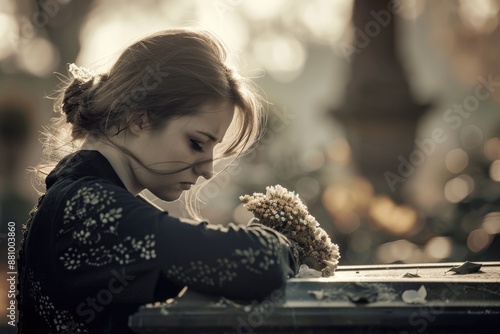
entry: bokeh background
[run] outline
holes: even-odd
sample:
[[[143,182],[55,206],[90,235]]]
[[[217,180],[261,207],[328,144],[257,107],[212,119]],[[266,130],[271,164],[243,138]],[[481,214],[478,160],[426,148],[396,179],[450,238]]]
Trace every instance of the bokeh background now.
[[[2,263],[5,267],[7,221],[17,223],[17,238],[21,239],[21,228],[38,196],[27,168],[36,165],[41,156],[40,132],[53,115],[51,97],[72,62],[97,72],[106,71],[126,46],[149,33],[173,27],[192,26],[207,28],[218,34],[235,53],[244,75],[253,78],[269,101],[267,130],[258,147],[206,187],[202,194],[204,215],[212,224],[245,223],[251,218],[239,201],[239,195],[265,191],[265,186],[280,184],[298,193],[325,230],[341,248],[341,265],[499,260],[500,206],[500,24],[500,1],[496,0],[295,0],[9,0],[2,0],[0,6],[0,199]],[[183,215],[182,203],[158,203],[174,214]],[[6,283],[3,278],[0,282],[2,299],[6,299]]]

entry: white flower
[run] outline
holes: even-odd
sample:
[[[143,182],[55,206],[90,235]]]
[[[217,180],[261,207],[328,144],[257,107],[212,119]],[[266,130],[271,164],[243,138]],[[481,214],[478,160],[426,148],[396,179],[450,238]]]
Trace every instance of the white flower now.
[[[272,186],[266,187],[266,196],[270,198],[273,197],[281,197],[287,194],[288,192],[288,190],[280,185],[275,185],[277,186]]]
[[[313,216],[309,214],[307,207],[303,204],[298,195],[288,190],[280,185],[266,187],[266,195],[259,193],[255,193],[251,196],[248,195],[240,196],[240,199],[248,210],[254,213],[255,216],[260,219],[260,223],[273,228],[280,232],[286,236],[292,236],[302,249],[304,253],[301,258],[312,257],[322,265],[322,276],[332,276],[337,266],[339,257],[338,245],[332,243],[330,238]],[[285,212],[289,212],[287,220]]]

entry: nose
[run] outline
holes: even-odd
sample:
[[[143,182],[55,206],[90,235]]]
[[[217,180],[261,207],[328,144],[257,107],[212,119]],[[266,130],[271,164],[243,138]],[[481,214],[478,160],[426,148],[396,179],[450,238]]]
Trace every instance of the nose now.
[[[195,174],[201,176],[207,180],[208,180],[212,177],[214,173],[213,168],[213,162],[214,161],[211,160],[203,162],[196,164],[193,168],[193,170]]]

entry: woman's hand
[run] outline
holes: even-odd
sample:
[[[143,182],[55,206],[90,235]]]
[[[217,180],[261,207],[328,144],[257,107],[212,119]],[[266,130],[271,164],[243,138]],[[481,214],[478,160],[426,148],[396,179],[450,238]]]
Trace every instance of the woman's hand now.
[[[305,264],[310,268],[320,270],[324,276],[332,276],[337,266],[340,256],[337,244],[332,243],[328,235],[320,226],[314,217],[310,215],[306,207],[295,193],[289,191],[278,185],[274,187],[266,187],[266,194],[259,193],[255,193],[251,196],[247,195],[240,197],[240,200],[245,203],[245,207],[254,214],[255,218],[250,221],[250,224],[261,224],[273,229],[287,237],[291,244],[300,264]]]

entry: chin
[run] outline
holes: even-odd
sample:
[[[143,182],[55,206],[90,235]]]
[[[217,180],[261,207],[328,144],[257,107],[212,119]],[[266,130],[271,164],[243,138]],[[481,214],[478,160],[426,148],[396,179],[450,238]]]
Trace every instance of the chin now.
[[[168,192],[170,193],[165,193],[157,194],[153,193],[155,196],[164,201],[168,202],[172,202],[177,200],[181,197],[182,193],[183,192]]]
[[[168,202],[172,202],[177,200],[181,197],[179,196],[174,196],[168,195],[170,196],[161,196],[163,197],[156,196],[163,201]]]
[[[163,197],[159,197],[163,200],[167,202],[171,202],[176,201],[180,198],[183,192],[181,191],[182,192],[178,192],[167,194],[166,193]]]

